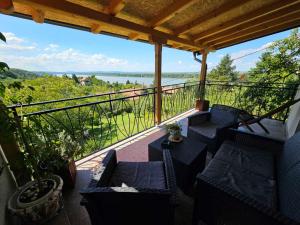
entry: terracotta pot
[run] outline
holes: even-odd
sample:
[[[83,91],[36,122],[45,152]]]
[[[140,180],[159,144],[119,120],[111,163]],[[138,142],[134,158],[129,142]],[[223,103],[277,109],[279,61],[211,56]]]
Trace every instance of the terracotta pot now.
[[[64,189],[69,188],[73,188],[75,187],[76,179],[76,165],[74,159],[69,159],[66,163],[64,167],[58,172],[58,175],[61,176],[64,182]]]
[[[208,111],[209,107],[209,101],[207,100],[198,100],[200,99],[196,100],[196,110],[203,111]]]

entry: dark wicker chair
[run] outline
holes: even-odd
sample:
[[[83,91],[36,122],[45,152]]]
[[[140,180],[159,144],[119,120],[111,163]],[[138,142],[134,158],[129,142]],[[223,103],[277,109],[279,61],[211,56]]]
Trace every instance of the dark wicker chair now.
[[[188,131],[188,136],[197,138],[208,145],[208,151],[214,154],[223,140],[223,135],[227,128],[234,127],[235,129],[238,125],[238,120],[239,110],[235,108],[228,106],[224,105],[214,104],[209,112],[200,112],[188,117],[189,124]]]
[[[284,143],[283,142],[247,133],[230,130],[227,140],[223,143],[215,156],[202,173],[198,174],[197,179],[196,198],[194,208],[194,213],[193,224],[195,225],[202,221],[209,225],[219,225],[223,224],[230,225],[262,225],[299,224],[300,218],[300,132],[296,134]]]
[[[84,196],[80,204],[86,207],[93,225],[122,225],[126,224],[135,225],[169,225],[173,224],[174,216],[174,208],[176,199],[176,183],[172,160],[169,150],[163,150],[163,161],[149,162],[117,162],[115,150],[110,150],[95,173],[88,187],[80,192]]]

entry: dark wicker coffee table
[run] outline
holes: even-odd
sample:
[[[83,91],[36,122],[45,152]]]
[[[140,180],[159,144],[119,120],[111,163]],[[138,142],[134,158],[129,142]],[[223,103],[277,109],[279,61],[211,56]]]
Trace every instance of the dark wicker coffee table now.
[[[170,150],[173,159],[174,169],[175,169],[177,186],[186,193],[188,193],[193,184],[195,180],[196,175],[204,169],[207,151],[207,146],[200,141],[193,138],[187,137],[183,137],[183,141],[179,143],[172,143]],[[169,137],[166,135],[149,144],[148,147],[149,161],[162,161],[162,150],[161,143]]]

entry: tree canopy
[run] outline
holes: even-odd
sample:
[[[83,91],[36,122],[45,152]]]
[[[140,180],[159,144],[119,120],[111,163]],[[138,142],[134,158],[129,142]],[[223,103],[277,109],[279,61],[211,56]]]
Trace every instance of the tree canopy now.
[[[232,82],[236,81],[238,76],[238,72],[236,71],[236,67],[237,66],[233,65],[233,61],[230,57],[229,54],[226,54],[221,60],[219,64],[213,69],[211,71],[208,75],[208,79],[211,80],[229,81]]]

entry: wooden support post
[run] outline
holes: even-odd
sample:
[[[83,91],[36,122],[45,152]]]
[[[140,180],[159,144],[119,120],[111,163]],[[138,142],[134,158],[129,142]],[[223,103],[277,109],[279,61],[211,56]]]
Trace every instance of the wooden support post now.
[[[155,43],[155,86],[156,90],[155,101],[155,122],[157,125],[161,123],[161,114],[162,100],[162,96],[161,77],[161,73],[162,55],[162,44],[160,43]]]
[[[200,111],[207,111],[209,107],[209,101],[206,101],[205,98],[205,85],[207,69],[207,65],[206,63],[208,51],[206,50],[202,52],[201,69],[199,76],[199,84],[198,95],[196,99],[196,109]]]
[[[199,100],[205,100],[205,85],[207,70],[207,65],[206,60],[207,62],[207,56],[208,52],[207,51],[203,51],[202,56],[201,64],[200,79],[200,93],[201,99]]]

